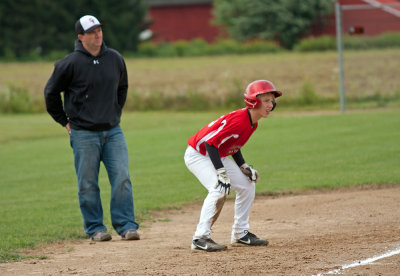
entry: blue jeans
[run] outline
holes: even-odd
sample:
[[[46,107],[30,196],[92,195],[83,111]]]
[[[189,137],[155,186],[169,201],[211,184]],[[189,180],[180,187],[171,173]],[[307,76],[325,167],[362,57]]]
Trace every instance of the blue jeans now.
[[[126,231],[132,229],[138,229],[139,225],[135,222],[132,189],[129,173],[129,167],[128,152],[124,135],[119,125],[106,131],[71,130],[70,140],[74,155],[78,186],[79,203],[83,219],[84,229],[88,235],[93,236],[96,232],[107,229],[103,222],[103,213],[98,182],[100,163],[102,161],[107,171],[109,180],[111,185],[111,192],[110,209],[112,225],[119,235],[123,236]]]

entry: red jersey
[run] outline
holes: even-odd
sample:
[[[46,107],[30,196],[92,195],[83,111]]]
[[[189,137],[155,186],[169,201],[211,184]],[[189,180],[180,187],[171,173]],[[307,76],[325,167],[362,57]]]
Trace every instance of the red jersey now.
[[[205,142],[218,148],[221,157],[225,157],[234,154],[239,151],[241,147],[245,144],[256,129],[258,125],[257,121],[252,127],[250,118],[247,109],[243,108],[222,116],[218,119],[210,123],[201,129],[193,136],[188,140],[188,144],[203,155],[206,155],[206,149],[204,143]]]

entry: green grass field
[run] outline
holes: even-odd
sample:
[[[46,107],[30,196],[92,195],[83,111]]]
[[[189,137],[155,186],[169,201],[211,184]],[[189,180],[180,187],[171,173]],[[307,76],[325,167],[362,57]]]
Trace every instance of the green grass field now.
[[[259,128],[242,151],[246,161],[260,172],[261,179],[257,186],[257,193],[267,193],[315,188],[333,188],[339,186],[370,184],[400,184],[400,128],[400,110],[386,110],[340,114],[299,114],[283,113],[278,111],[269,118],[260,122]],[[1,115],[0,120],[1,133],[0,138],[0,262],[22,259],[17,251],[22,248],[39,246],[43,243],[66,239],[85,238],[78,203],[72,152],[66,131],[46,114],[34,115]],[[140,113],[124,113],[121,123],[127,139],[130,157],[130,165],[137,217],[144,228],[150,211],[168,208],[178,208],[187,202],[201,201],[207,193],[185,167],[183,159],[187,139],[202,126],[225,112],[194,113],[176,112],[144,112]],[[102,166],[100,181],[106,226],[112,230],[109,215],[109,203],[110,189],[105,171]]]

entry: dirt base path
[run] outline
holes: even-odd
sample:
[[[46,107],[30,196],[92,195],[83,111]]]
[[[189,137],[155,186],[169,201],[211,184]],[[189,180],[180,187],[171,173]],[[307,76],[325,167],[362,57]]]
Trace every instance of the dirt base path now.
[[[212,239],[229,246],[227,251],[211,253],[190,250],[190,243],[200,211],[200,204],[188,206],[182,209],[152,214],[156,221],[143,223],[148,226],[140,229],[142,241],[123,241],[115,235],[111,242],[95,243],[85,240],[60,243],[29,252],[29,254],[48,256],[43,260],[32,259],[14,263],[0,264],[0,275],[199,275],[226,274],[249,275],[257,274],[270,275],[314,275],[340,272],[346,275],[400,275],[400,207],[400,186],[380,189],[350,190],[302,195],[271,197],[257,197],[251,212],[251,231],[262,237],[267,237],[271,244],[266,247],[233,247],[229,245],[231,228],[233,215],[233,199],[227,202],[213,230]]]

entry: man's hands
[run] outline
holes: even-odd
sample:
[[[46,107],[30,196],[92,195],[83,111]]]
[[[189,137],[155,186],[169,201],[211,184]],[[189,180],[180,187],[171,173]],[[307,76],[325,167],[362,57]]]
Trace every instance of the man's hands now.
[[[70,123],[67,123],[67,125],[65,127],[67,130],[70,135],[71,133]]]
[[[257,182],[259,179],[259,175],[257,171],[250,166],[245,163],[240,167],[240,168],[243,174],[244,174],[252,181]]]
[[[215,188],[219,189],[217,188],[219,187],[220,192],[224,193],[227,195],[231,194],[230,193],[230,180],[228,176],[225,168],[224,167],[217,170],[217,175],[218,181],[215,187]]]

